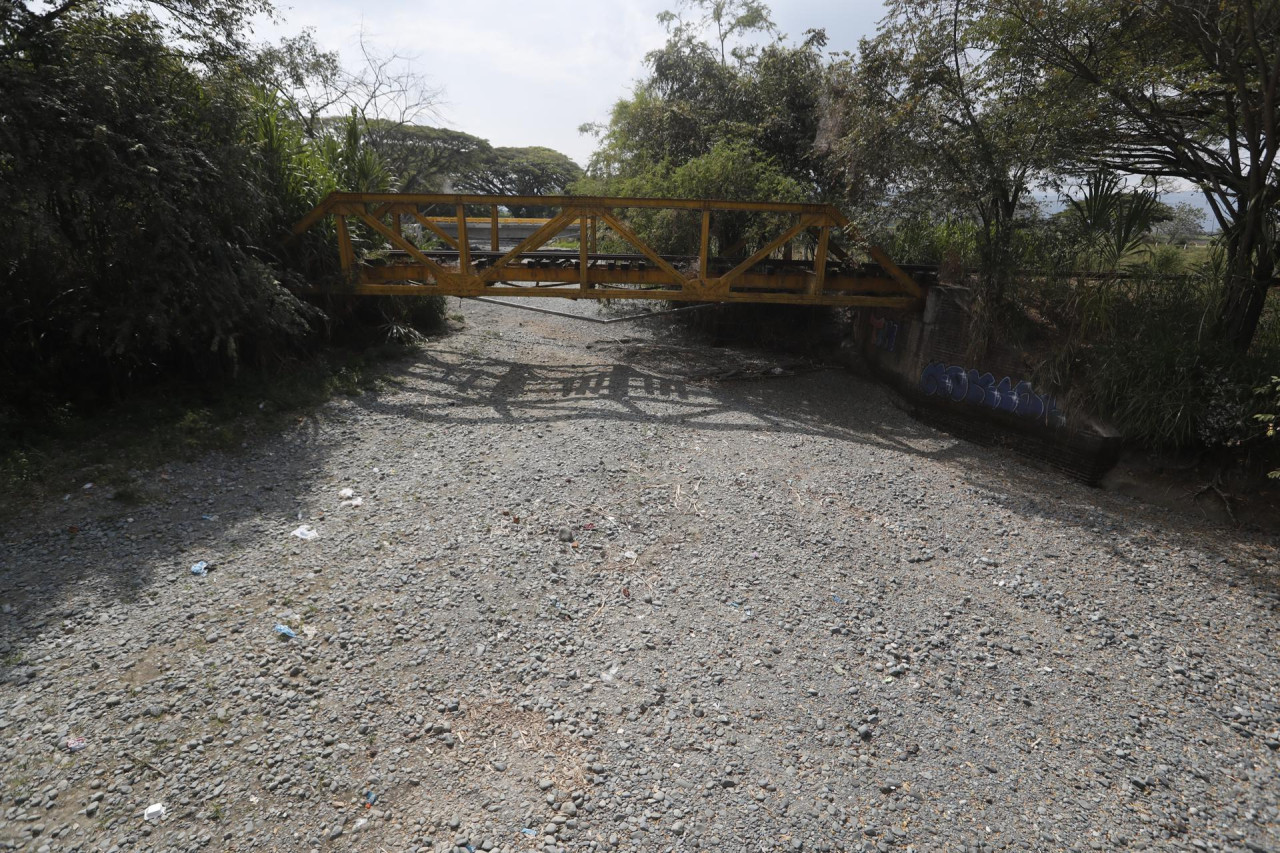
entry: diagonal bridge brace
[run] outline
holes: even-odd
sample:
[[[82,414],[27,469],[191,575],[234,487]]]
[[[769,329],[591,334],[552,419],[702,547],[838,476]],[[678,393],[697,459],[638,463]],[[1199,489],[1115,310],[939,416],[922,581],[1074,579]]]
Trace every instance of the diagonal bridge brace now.
[[[409,241],[384,223],[373,214],[360,210],[353,214],[385,238],[394,246],[404,251],[429,270],[433,275],[438,283],[443,283],[448,280],[457,278],[457,274],[450,271],[427,256]]]
[[[493,295],[607,299],[617,298],[876,307],[920,311],[924,291],[916,278],[900,269],[876,246],[868,244],[840,211],[830,205],[712,200],[559,196],[492,196],[445,194],[333,193],[292,228],[295,236],[334,214],[339,257],[357,295],[391,295],[434,293],[463,296]],[[734,258],[731,269],[713,278],[710,262],[723,263],[728,258],[711,255],[711,217],[721,213],[761,213],[793,217],[790,225],[746,258]],[[639,236],[622,213],[633,208],[685,211],[701,218],[697,257],[665,256]],[[498,254],[498,209],[515,205],[559,208],[558,213],[508,251]],[[494,264],[477,271],[471,263],[465,220],[467,207],[489,207]],[[367,264],[357,259],[347,220],[360,221],[396,251],[383,262]],[[387,214],[412,216],[428,232],[442,239],[449,249],[420,249],[400,231],[399,218],[390,225],[383,221]],[[778,264],[762,264],[806,231],[815,237],[811,254],[794,261],[787,250]],[[596,225],[610,229],[635,255],[600,253],[595,245]],[[544,248],[550,240],[576,222],[579,229],[580,245],[573,254]],[[422,213],[425,206],[452,206],[457,218],[457,238],[448,234],[437,220]],[[855,261],[833,241],[837,234],[866,251],[875,265]],[[697,268],[682,272],[678,265],[694,261]],[[522,256],[537,263],[517,263]],[[829,265],[829,254],[840,261]]]
[[[729,271],[723,274],[718,279],[710,280],[710,284],[726,289],[738,278],[783,245],[788,243],[801,232],[811,227],[827,225],[824,218],[819,216],[802,216],[799,221],[782,234],[767,244],[751,256]]]
[[[580,215],[567,204],[559,214],[551,219],[509,251],[478,276],[479,280],[484,283],[491,283],[498,280],[504,267],[513,259],[522,253],[539,248]]]
[[[640,250],[644,255],[670,277],[673,283],[683,288],[690,280],[677,270],[668,262],[659,255],[626,225],[611,212],[604,208],[597,208],[593,212],[612,228],[623,238]]]

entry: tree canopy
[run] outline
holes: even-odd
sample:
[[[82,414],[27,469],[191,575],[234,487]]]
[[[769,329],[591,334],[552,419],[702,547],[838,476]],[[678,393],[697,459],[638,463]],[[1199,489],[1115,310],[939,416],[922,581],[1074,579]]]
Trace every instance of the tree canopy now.
[[[451,178],[456,191],[495,195],[562,195],[583,173],[582,168],[563,153],[545,147],[496,147],[483,152],[473,158]],[[531,216],[542,215],[547,211],[539,206],[514,206],[511,211],[515,216]]]
[[[386,120],[373,120],[367,124],[368,142],[383,158],[388,168],[397,178],[398,189],[403,192],[440,192],[456,177],[471,170],[494,154],[488,141],[464,132],[436,127],[403,124]]]
[[[980,298],[993,305],[1003,300],[1013,262],[1015,217],[1029,190],[1052,168],[1062,143],[1060,115],[1035,66],[999,51],[985,17],[985,4],[974,0],[890,0],[876,38],[863,41],[857,54],[848,56],[833,70],[833,110],[825,143],[852,196],[877,225],[908,210],[927,207],[942,215],[958,209],[976,218],[980,259],[984,275]]]
[[[1047,82],[1076,97],[1081,106],[1069,115],[1079,132],[1075,160],[1122,173],[1186,180],[1201,190],[1226,238],[1228,273],[1218,328],[1237,350],[1249,348],[1280,258],[1277,228],[1280,223],[1280,135],[1276,117],[1280,99],[1280,5],[1272,0],[1243,0],[1227,3],[1192,0],[1142,0],[1120,3],[1109,0],[997,0],[989,4],[987,29],[998,38],[1003,52],[1040,63],[1048,70]]]
[[[597,134],[601,143],[588,166],[586,186],[593,192],[612,193],[625,186],[644,185],[661,194],[673,195],[689,191],[674,176],[683,165],[710,156],[717,164],[732,160],[747,168],[741,174],[758,176],[764,183],[751,192],[737,179],[721,188],[706,186],[701,190],[713,196],[767,199],[782,181],[799,188],[804,199],[826,197],[832,185],[815,141],[823,117],[825,33],[811,30],[800,44],[790,44],[778,36],[758,50],[739,49],[729,54],[700,38],[700,28],[677,24],[664,46],[646,56],[647,73],[631,94],[615,103],[607,125],[583,128]],[[748,11],[735,5],[703,3],[698,8],[723,15],[745,15],[760,26],[742,24],[715,30],[725,41],[751,31],[773,32],[764,7]]]
[[[776,28],[771,19],[768,6],[758,0],[684,0],[675,11],[665,11],[657,16],[679,40],[687,38],[699,38],[703,32],[713,32],[721,63],[727,65],[729,54],[725,53],[728,43],[734,38],[751,33],[776,33]],[[741,60],[747,55],[748,48],[740,47],[735,49],[734,58]],[[684,16],[691,13],[691,20]]]

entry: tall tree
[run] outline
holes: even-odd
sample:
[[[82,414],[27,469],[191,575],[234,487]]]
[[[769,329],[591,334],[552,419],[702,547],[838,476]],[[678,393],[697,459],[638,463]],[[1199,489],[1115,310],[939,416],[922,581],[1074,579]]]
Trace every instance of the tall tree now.
[[[565,155],[552,149],[543,147],[528,147],[524,148],[498,147],[475,159],[472,165],[455,175],[453,179],[454,188],[459,191],[496,195],[552,195],[564,193],[583,173],[582,168]],[[547,208],[536,206],[513,206],[510,211],[517,216],[536,216],[545,214]]]
[[[1016,215],[1036,177],[1053,162],[1061,139],[1062,117],[1049,101],[1037,68],[1000,52],[985,24],[984,3],[977,0],[890,0],[877,37],[861,43],[858,55],[836,70],[833,111],[827,130],[827,144],[842,165],[855,202],[886,204],[890,216],[902,211],[913,198],[941,213],[958,208],[976,218],[982,275],[978,297],[978,340],[981,347],[994,308],[1004,299],[1014,267]]]
[[[719,48],[702,39],[699,27],[675,26],[664,46],[645,57],[649,72],[637,85],[631,97],[617,101],[607,125],[583,128],[597,133],[602,141],[588,169],[594,180],[625,179],[660,169],[671,169],[707,154],[726,143],[736,146],[735,157],[748,150],[808,188],[809,196],[822,197],[828,189],[825,166],[814,145],[825,107],[823,93],[825,32],[811,29],[800,44],[789,44],[780,36],[756,51],[735,48],[736,63],[722,63]],[[758,10],[767,21],[767,7]]]
[[[577,191],[590,194],[779,201],[808,201],[826,197],[830,186],[824,160],[814,148],[824,109],[825,37],[823,30],[809,30],[798,45],[777,34],[764,3],[696,0],[658,17],[668,24],[669,38],[663,47],[646,55],[647,75],[638,82],[632,95],[615,103],[608,125],[585,128],[597,132],[601,142]],[[712,225],[713,251],[731,254],[750,253],[778,223],[761,214],[716,216]],[[630,223],[654,245],[673,253],[697,251],[688,241],[698,228],[680,216],[632,210]],[[751,45],[751,37],[765,34],[773,37],[763,45]]]
[[[1081,151],[1092,164],[1128,173],[1189,180],[1202,191],[1224,235],[1228,270],[1218,327],[1221,337],[1239,352],[1249,349],[1280,261],[1280,188],[1278,106],[1280,102],[1280,2],[1265,0],[995,0],[990,5],[992,32],[1010,52],[1018,52],[1045,64],[1064,88],[1074,88],[1088,97],[1088,108],[1072,116],[1091,130]]]
[[[373,120],[367,124],[366,140],[371,147],[378,152],[397,179],[398,190],[405,192],[439,192],[452,177],[473,172],[492,160],[494,149],[486,140],[463,132],[442,128],[402,124],[384,120]]]
[[[771,34],[777,31],[771,18],[768,6],[758,0],[683,0],[678,10],[661,12],[657,18],[666,25],[671,33],[678,38],[687,37],[698,37],[703,31],[713,31],[718,47],[721,64],[727,64],[729,53],[726,48],[730,40],[751,33]],[[749,55],[749,49],[738,48],[731,54],[740,60]],[[692,20],[686,20],[684,15],[693,12]]]
[[[661,48],[646,55],[649,75],[638,83],[631,97],[618,100],[612,110],[608,125],[582,128],[599,134],[602,143],[592,159],[591,171],[598,176],[625,175],[667,161],[678,164],[706,153],[721,139],[746,137],[750,132],[750,114],[753,106],[740,72],[719,62],[711,46],[690,33],[676,33]]]

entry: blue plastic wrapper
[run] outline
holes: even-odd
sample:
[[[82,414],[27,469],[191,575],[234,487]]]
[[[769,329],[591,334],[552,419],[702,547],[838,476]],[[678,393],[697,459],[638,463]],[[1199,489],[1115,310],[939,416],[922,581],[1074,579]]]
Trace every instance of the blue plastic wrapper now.
[[[276,633],[291,639],[296,637],[296,633],[289,627],[281,624],[277,624],[274,629]]]
[[[208,573],[208,563],[205,561],[199,561],[191,566],[191,574],[199,576],[206,576]]]

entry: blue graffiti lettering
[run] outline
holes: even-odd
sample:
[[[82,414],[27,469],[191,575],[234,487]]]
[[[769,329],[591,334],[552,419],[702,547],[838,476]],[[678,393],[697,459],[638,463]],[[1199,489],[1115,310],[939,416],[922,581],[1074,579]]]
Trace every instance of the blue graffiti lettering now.
[[[946,375],[943,365],[939,362],[928,364],[921,375],[921,388],[927,396],[937,395],[943,392]]]
[[[876,330],[875,339],[875,344],[878,348],[891,352],[895,350],[899,327],[898,323],[888,318],[878,317],[872,314],[869,321],[872,328]]]
[[[926,365],[921,375],[920,388],[928,396],[941,396],[951,400],[1015,414],[1019,416],[1041,420],[1056,426],[1066,425],[1066,415],[1058,409],[1053,396],[1037,394],[1028,380],[1020,381],[1015,385],[1010,377],[1006,376],[997,381],[993,374],[937,362]]]

